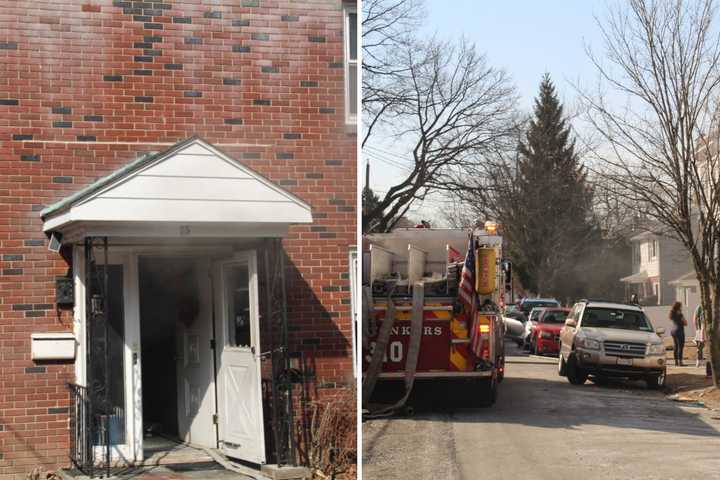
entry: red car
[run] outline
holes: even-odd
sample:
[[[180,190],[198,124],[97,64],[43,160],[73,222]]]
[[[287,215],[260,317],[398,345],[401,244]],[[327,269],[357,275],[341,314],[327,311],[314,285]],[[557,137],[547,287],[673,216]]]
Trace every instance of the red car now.
[[[562,308],[550,307],[544,309],[537,321],[533,325],[530,342],[531,352],[535,355],[549,353],[558,354],[560,347],[560,342],[559,338],[560,332],[571,309],[569,308]]]

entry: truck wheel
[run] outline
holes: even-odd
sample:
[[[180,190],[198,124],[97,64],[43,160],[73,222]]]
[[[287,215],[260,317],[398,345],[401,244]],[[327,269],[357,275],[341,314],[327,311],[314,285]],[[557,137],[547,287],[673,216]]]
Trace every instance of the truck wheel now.
[[[497,397],[497,382],[495,377],[479,380],[477,384],[477,397],[479,406],[485,408],[491,407],[496,401]]]
[[[588,376],[586,372],[581,369],[578,365],[572,353],[568,359],[566,368],[567,376],[569,382],[574,385],[583,385],[587,379]]]
[[[558,357],[558,375],[561,376],[566,376],[567,374],[567,366],[565,361],[561,353],[560,353]]]
[[[649,376],[644,379],[647,385],[648,389],[657,390],[663,388],[665,385],[666,376],[666,372],[664,370],[661,374]]]

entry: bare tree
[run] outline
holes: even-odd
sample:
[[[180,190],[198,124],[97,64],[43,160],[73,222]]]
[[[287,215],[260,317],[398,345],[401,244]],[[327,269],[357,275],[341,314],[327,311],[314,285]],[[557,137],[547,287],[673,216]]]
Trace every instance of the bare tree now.
[[[463,41],[456,45],[448,42],[431,40],[426,42],[414,41],[396,52],[396,63],[404,73],[396,76],[405,92],[403,101],[392,105],[392,122],[388,122],[385,132],[396,141],[409,146],[406,177],[387,191],[374,208],[368,210],[362,219],[364,232],[372,227],[377,231],[386,231],[392,228],[394,222],[408,211],[414,201],[422,200],[432,191],[451,191],[465,186],[454,183],[453,171],[481,161],[483,155],[509,139],[514,127],[516,94],[508,76],[504,71],[489,66],[484,55],[478,53],[474,46]]]
[[[601,58],[588,51],[601,77],[601,86],[596,93],[579,92],[588,108],[588,120],[605,141],[603,147],[593,150],[612,182],[607,185],[624,205],[663,226],[668,234],[678,239],[689,251],[699,284],[711,352],[713,382],[717,388],[720,368],[720,257],[717,253],[720,239],[720,176],[717,147],[720,133],[716,101],[720,84],[720,39],[714,25],[715,9],[713,0],[633,0],[610,11],[605,21],[598,21],[604,38],[605,56]],[[606,91],[625,101],[623,108],[614,108],[607,100]]]
[[[410,91],[402,80],[407,75],[406,66],[398,62],[397,51],[406,48],[413,40],[415,32],[419,26],[425,12],[422,0],[368,0],[363,2],[362,35],[362,49],[363,53],[362,64],[362,106],[364,118],[363,126],[364,132],[362,143],[363,147],[380,121],[392,113],[395,107],[404,103]]]

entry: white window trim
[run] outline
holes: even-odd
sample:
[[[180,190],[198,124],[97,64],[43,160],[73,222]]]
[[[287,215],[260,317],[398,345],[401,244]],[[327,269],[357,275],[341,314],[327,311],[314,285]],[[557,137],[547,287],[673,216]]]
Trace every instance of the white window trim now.
[[[354,377],[357,378],[357,370],[358,354],[357,350],[359,338],[359,318],[357,309],[359,304],[358,300],[359,292],[358,266],[357,247],[351,246],[349,250],[349,273],[351,304],[351,319],[352,341],[352,350],[353,372]]]
[[[343,37],[344,45],[344,92],[345,120],[346,124],[357,125],[357,114],[350,114],[350,108],[349,68],[351,64],[356,65],[356,82],[359,83],[360,75],[358,67],[359,50],[360,44],[358,41],[358,51],[355,60],[350,60],[349,41],[349,14],[352,13],[358,14],[356,8],[348,6],[344,6],[343,11],[343,19],[344,33]],[[360,99],[360,87],[356,85],[357,98]],[[356,112],[359,110],[356,105]],[[359,35],[359,27],[357,31]]]

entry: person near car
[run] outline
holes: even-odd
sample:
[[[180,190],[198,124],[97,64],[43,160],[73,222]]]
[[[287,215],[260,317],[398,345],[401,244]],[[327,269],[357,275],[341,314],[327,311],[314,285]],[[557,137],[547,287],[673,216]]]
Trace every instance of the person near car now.
[[[703,313],[701,303],[696,308],[693,317],[693,322],[695,329],[695,333],[694,342],[697,348],[697,352],[696,367],[700,367],[704,359],[703,353],[705,342],[705,333]]]
[[[672,323],[672,331],[671,331],[674,343],[674,348],[673,353],[676,366],[683,366],[683,351],[685,339],[685,333],[684,328],[687,322],[682,312],[682,306],[681,302],[675,302],[670,310],[669,317]]]

